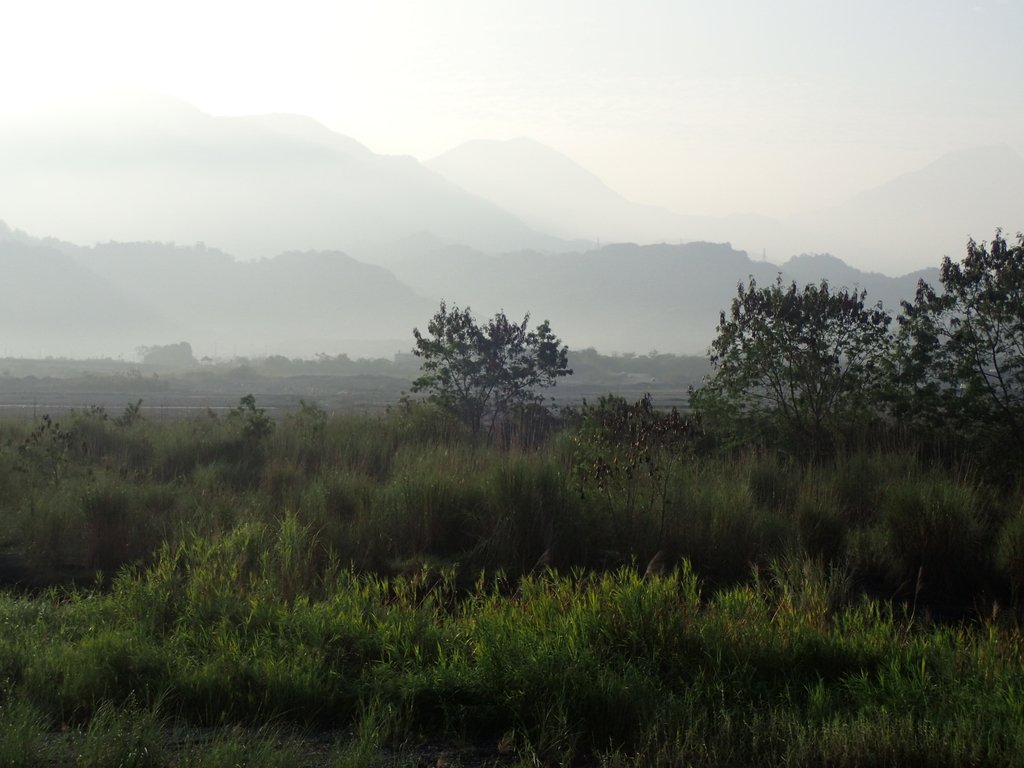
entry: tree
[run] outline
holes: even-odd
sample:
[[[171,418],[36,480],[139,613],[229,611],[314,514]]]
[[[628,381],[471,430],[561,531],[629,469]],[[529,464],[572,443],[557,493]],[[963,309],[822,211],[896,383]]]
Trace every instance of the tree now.
[[[728,314],[723,310],[711,350],[712,375],[709,381],[690,395],[694,407],[711,423],[724,421],[727,426],[774,432],[796,448],[813,452],[827,446],[837,429],[856,414],[863,414],[880,388],[891,341],[889,329],[891,318],[878,303],[873,307],[865,305],[866,291],[832,290],[826,281],[799,289],[795,282],[784,286],[780,275],[773,285],[761,289],[751,277],[747,286],[740,282]]]
[[[426,336],[414,328],[416,344],[413,353],[422,360],[421,374],[413,383],[412,392],[429,392],[429,399],[458,416],[477,434],[486,427],[491,434],[497,423],[516,409],[544,402],[539,389],[555,385],[557,378],[573,373],[567,366],[568,350],[552,332],[548,320],[528,331],[529,313],[520,324],[511,321],[501,311],[482,327],[477,324],[469,308],[449,307],[442,301],[438,311],[429,322]]]
[[[1011,444],[1019,455],[1024,448],[1024,235],[1018,233],[1016,245],[1011,246],[998,231],[990,245],[968,240],[967,253],[962,263],[944,257],[940,271],[941,294],[921,280],[913,303],[904,302],[900,338],[905,353],[901,379],[904,407],[909,413],[954,427],[958,436]]]
[[[191,345],[185,341],[174,344],[137,347],[137,351],[144,364],[177,369],[189,369],[195,367],[196,363]]]

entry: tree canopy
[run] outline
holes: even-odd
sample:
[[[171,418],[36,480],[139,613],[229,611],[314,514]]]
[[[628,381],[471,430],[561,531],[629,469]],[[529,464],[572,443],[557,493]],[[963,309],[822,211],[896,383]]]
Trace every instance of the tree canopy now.
[[[532,404],[541,404],[544,399],[538,390],[554,385],[559,378],[573,373],[567,366],[568,350],[554,334],[547,320],[530,330],[528,313],[520,323],[512,321],[501,311],[482,326],[477,323],[469,307],[449,306],[442,300],[439,310],[429,321],[426,334],[414,329],[416,345],[413,351],[422,361],[421,374],[413,383],[413,392],[427,392],[429,399],[458,416],[476,433],[486,430],[492,432],[499,421],[517,409]]]
[[[883,378],[883,361],[890,347],[890,317],[879,305],[867,306],[865,291],[832,290],[826,281],[799,289],[795,282],[785,286],[779,276],[774,284],[760,288],[752,277],[746,286],[741,282],[727,314],[723,310],[711,350],[712,376],[700,389],[692,393],[692,403],[706,418],[723,418],[758,431],[781,430],[786,441],[798,448],[816,450],[826,444],[840,420],[854,418],[878,389]]]
[[[945,256],[941,268],[941,292],[921,280],[913,303],[904,302],[900,336],[905,353],[902,380],[905,410],[955,427],[962,436],[992,438],[1000,435],[1019,451],[1024,449],[1024,235],[1018,234],[1016,246],[1009,244],[998,231],[990,244],[968,241],[966,257],[959,263]]]

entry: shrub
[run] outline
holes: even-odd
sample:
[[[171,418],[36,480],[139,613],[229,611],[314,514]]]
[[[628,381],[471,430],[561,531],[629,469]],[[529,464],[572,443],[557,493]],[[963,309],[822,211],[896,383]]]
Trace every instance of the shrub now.
[[[823,558],[827,563],[837,563],[845,560],[847,552],[847,534],[850,524],[850,517],[846,514],[837,494],[828,486],[810,483],[801,486],[794,510],[794,516],[801,545],[807,554]]]
[[[934,599],[956,600],[972,594],[990,581],[991,543],[978,502],[978,496],[970,486],[933,476],[918,481],[906,480],[890,487],[882,503],[882,523],[885,533],[884,541],[889,554],[890,575],[901,587],[904,595],[925,591]]]
[[[1009,517],[1004,523],[999,533],[996,546],[995,564],[1001,576],[1007,581],[1014,597],[1018,604],[1024,596],[1024,506],[1017,513]]]

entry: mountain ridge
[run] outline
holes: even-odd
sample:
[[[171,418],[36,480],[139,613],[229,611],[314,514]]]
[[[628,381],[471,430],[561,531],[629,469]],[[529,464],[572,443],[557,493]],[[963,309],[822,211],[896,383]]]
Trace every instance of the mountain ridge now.
[[[608,242],[728,242],[745,251],[780,261],[804,252],[830,252],[863,269],[896,275],[938,263],[942,256],[960,254],[968,236],[986,240],[1000,226],[1010,233],[1022,228],[1024,159],[1007,144],[948,153],[922,168],[852,196],[844,203],[778,220],[759,215],[691,216],[628,200],[566,154],[524,136],[508,141],[474,140],[423,163],[406,155],[383,155],[307,116],[285,114],[216,117],[174,98],[135,94],[114,103],[79,106],[74,112],[50,114],[47,119],[0,119],[0,213],[26,227],[82,244],[111,240],[216,244],[243,259],[269,257],[288,250],[336,250],[381,263],[390,261],[389,245],[426,234],[448,245],[463,245],[491,254],[522,250],[556,253]],[[680,168],[679,184],[689,183]]]
[[[117,119],[104,112],[80,111],[81,119],[0,122],[0,209],[7,218],[35,231],[48,231],[65,240],[90,243],[104,240],[214,243],[243,258],[267,257],[291,249],[352,251],[385,239],[427,230],[448,242],[463,242],[489,252],[527,247],[549,250],[564,247],[558,239],[535,231],[492,203],[470,194],[407,156],[377,155],[363,145],[308,118],[288,115],[217,117],[170,102],[156,100]]]
[[[200,355],[231,349],[240,354],[285,353],[295,356],[360,352],[380,356],[411,348],[411,330],[428,322],[441,298],[473,308],[480,318],[501,310],[518,317],[529,311],[536,320],[546,319],[569,346],[625,352],[705,353],[720,313],[735,295],[737,283],[753,277],[763,284],[781,278],[866,288],[871,301],[881,300],[895,313],[899,300],[912,298],[918,275],[895,278],[863,273],[832,257],[799,257],[787,266],[755,259],[727,244],[702,243],[649,245],[619,244],[555,255],[530,250],[493,255],[436,241],[432,252],[414,251],[385,268],[337,251],[289,251],[267,259],[240,261],[215,248],[157,243],[103,243],[87,247],[32,237],[0,225],[0,270],[20,277],[16,284],[19,296],[61,296],[59,303],[37,303],[39,311],[0,315],[0,338],[17,342],[34,355],[44,348],[63,355],[70,339],[106,347],[88,347],[88,353],[123,354],[139,347],[188,340]],[[37,268],[24,270],[25,255]],[[937,269],[924,275],[935,282]]]
[[[492,200],[534,226],[556,232],[561,236],[644,243],[698,241],[729,242],[751,253],[771,253],[774,260],[804,253],[834,253],[860,268],[897,277],[938,263],[944,255],[959,256],[969,235],[978,240],[990,238],[996,227],[1023,228],[1024,190],[1016,181],[1024,175],[1024,159],[1007,144],[954,150],[917,169],[860,192],[842,203],[777,220],[751,213],[718,217],[686,215],[629,201],[569,157],[529,138],[504,141],[470,141],[426,163],[476,195]]]

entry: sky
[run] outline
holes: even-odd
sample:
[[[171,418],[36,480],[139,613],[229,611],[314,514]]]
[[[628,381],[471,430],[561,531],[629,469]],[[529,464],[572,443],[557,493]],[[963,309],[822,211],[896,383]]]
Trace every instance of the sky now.
[[[38,0],[7,4],[0,13],[1,114],[31,112],[114,89],[147,89],[181,98],[214,115],[292,112],[308,115],[380,152],[429,159],[468,140],[532,137],[572,157],[630,199],[690,214],[756,213],[777,217],[825,207],[957,149],[1000,142],[1024,152],[1024,0],[864,0],[859,2],[731,0],[691,2],[687,0],[430,0],[243,2],[207,0]]]

